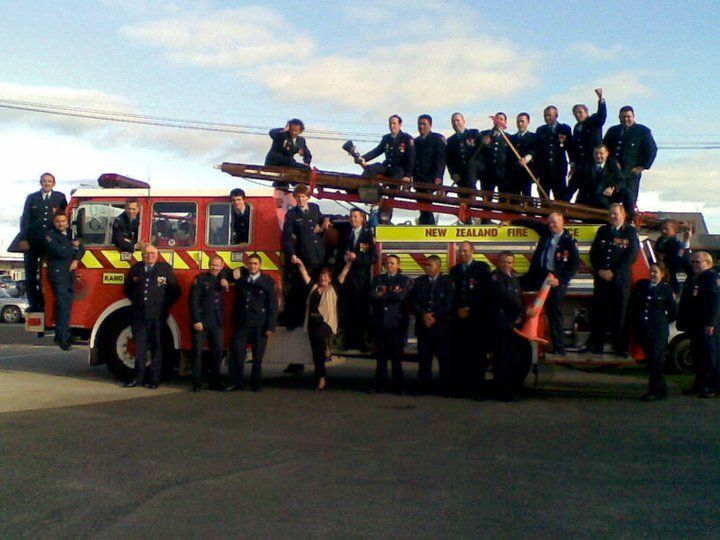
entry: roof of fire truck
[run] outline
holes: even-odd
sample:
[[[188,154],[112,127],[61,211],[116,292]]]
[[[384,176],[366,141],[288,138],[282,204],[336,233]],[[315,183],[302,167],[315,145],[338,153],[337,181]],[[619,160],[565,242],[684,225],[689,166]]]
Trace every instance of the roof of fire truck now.
[[[188,189],[154,188],[79,188],[72,193],[73,198],[127,198],[131,197],[144,198],[150,197],[187,198],[198,198],[206,197],[229,198],[230,189],[226,188],[200,188]],[[254,187],[247,189],[243,188],[247,198],[268,197],[274,197],[274,188]]]

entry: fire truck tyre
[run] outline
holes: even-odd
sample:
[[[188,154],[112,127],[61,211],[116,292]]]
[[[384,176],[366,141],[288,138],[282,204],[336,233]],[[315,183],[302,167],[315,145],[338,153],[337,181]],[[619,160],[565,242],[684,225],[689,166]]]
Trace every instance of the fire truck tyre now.
[[[3,308],[2,313],[2,318],[3,322],[10,323],[16,323],[22,321],[23,315],[19,307],[12,305],[10,305]]]
[[[128,381],[133,377],[135,356],[134,343],[132,339],[130,308],[122,308],[112,315],[103,323],[98,334],[98,342],[99,356],[106,364],[109,371],[119,380]],[[178,363],[179,353],[174,347],[172,334],[167,324],[163,330],[162,340],[164,356],[161,377],[163,381],[171,378]]]
[[[114,313],[104,321],[98,333],[97,344],[100,359],[105,362],[109,371],[119,380],[127,381],[133,376],[134,368],[134,351],[131,347],[132,339],[130,308],[123,308]]]
[[[690,340],[687,335],[676,336],[671,342],[665,364],[666,371],[670,373],[686,373],[690,374],[695,373],[695,366],[691,355]]]

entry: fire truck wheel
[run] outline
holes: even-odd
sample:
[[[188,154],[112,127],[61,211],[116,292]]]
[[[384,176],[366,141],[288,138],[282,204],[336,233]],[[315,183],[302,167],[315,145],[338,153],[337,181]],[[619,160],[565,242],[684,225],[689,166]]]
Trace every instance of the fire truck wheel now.
[[[99,331],[97,340],[100,358],[105,362],[109,371],[118,379],[126,381],[133,377],[135,357],[134,342],[132,337],[130,308],[123,308],[114,313],[104,322]],[[163,329],[162,342],[164,357],[161,376],[164,381],[171,378],[177,365],[179,355],[173,344],[172,334],[168,326]]]
[[[99,331],[97,340],[99,353],[99,357],[105,362],[109,371],[117,378],[121,380],[128,380],[133,376],[134,368],[134,343],[132,339],[130,309],[124,308],[117,311],[104,321]]]
[[[690,341],[689,336],[682,334],[673,338],[670,343],[667,357],[665,363],[665,370],[670,373],[685,373],[690,374],[695,373],[695,365],[691,356]]]

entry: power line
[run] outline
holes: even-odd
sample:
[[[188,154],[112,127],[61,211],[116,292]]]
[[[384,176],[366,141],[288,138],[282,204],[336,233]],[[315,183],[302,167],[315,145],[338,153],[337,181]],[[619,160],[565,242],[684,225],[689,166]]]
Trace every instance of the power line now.
[[[265,136],[271,128],[267,126],[238,124],[149,115],[140,114],[123,111],[115,111],[45,103],[6,99],[0,99],[0,108],[73,118],[162,127],[231,134]],[[358,142],[375,143],[378,138],[377,133],[333,130],[307,129],[303,135],[309,139],[343,141],[351,138]],[[660,150],[720,150],[720,142],[708,141],[671,142],[657,144]]]

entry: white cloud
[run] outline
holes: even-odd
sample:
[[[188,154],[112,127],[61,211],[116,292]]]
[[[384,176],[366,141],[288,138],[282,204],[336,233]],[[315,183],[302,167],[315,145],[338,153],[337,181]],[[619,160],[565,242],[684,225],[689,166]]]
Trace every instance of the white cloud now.
[[[575,59],[597,61],[612,61],[618,59],[623,53],[623,47],[619,44],[614,44],[608,47],[600,47],[588,41],[582,41],[571,44],[565,51]]]
[[[557,106],[560,112],[560,120],[573,124],[575,123],[570,114],[573,105],[579,103],[587,104],[592,114],[597,99],[593,89],[602,88],[608,103],[618,104],[615,109],[609,107],[607,126],[615,124],[616,112],[621,104],[631,103],[638,98],[650,96],[654,93],[649,81],[657,74],[649,70],[636,70],[634,71],[621,71],[602,75],[591,81],[575,85],[560,93],[552,95],[538,108],[542,110],[545,105],[552,104]]]
[[[257,6],[249,6],[241,8],[221,10],[202,15],[195,13],[185,13],[181,15],[156,21],[126,26],[119,30],[123,36],[163,49],[167,58],[177,63],[219,68],[242,67],[281,60],[287,57],[305,58],[312,52],[313,41],[301,32],[292,30],[281,14],[273,9]],[[293,39],[289,41],[286,36],[292,31]]]
[[[278,99],[300,103],[310,101],[324,103],[339,108],[351,107],[367,112],[386,113],[411,103],[420,110],[442,107],[457,107],[487,99],[506,97],[536,83],[535,70],[536,54],[518,50],[511,42],[477,34],[471,41],[462,36],[426,40],[370,49],[362,56],[333,55],[297,64],[285,64],[261,67],[255,75]]]

